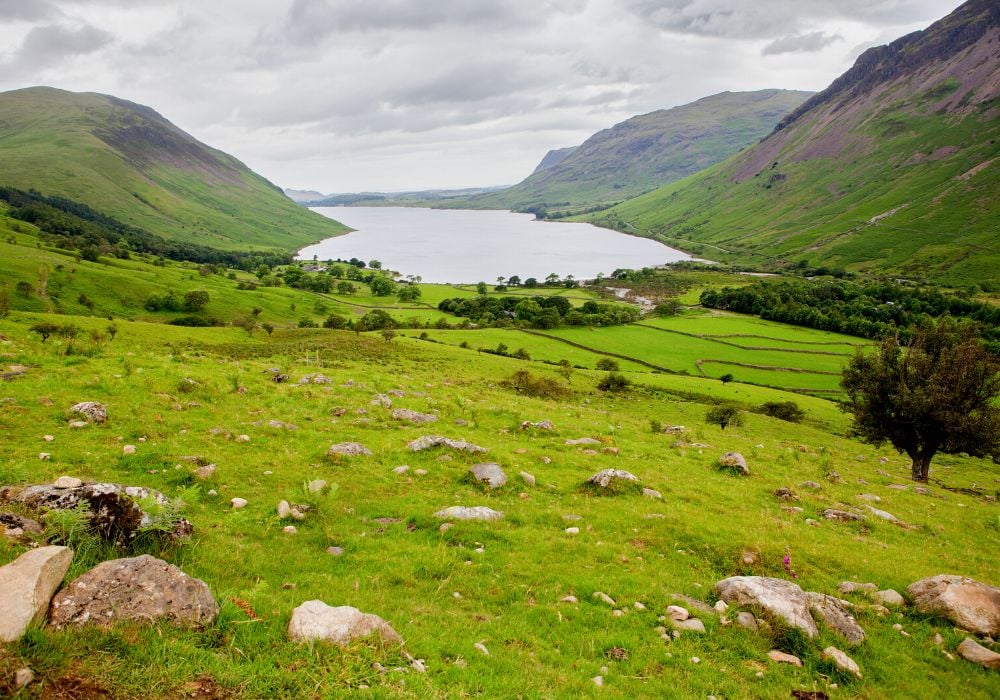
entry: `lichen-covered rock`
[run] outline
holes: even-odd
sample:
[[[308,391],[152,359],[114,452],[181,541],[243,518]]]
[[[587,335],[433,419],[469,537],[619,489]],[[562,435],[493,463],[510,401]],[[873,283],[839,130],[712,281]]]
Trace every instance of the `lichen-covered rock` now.
[[[845,653],[835,647],[829,646],[824,649],[821,655],[821,659],[833,663],[836,668],[842,672],[852,674],[858,678],[862,677],[858,664]]]
[[[750,471],[747,462],[744,456],[737,452],[727,452],[720,457],[718,463],[720,468],[734,471],[744,476],[750,476]]]
[[[811,612],[815,618],[837,633],[853,646],[863,643],[865,639],[865,632],[850,613],[850,604],[846,601],[841,600],[831,596],[813,592],[807,592]]]
[[[716,582],[715,589],[720,598],[730,604],[757,607],[773,617],[801,630],[809,637],[818,637],[818,629],[810,613],[809,599],[799,586],[786,580],[767,577],[747,576],[735,576]]]
[[[467,507],[461,506],[451,506],[435,513],[434,516],[439,519],[454,520],[496,521],[503,519],[504,514],[484,506]]]
[[[362,444],[356,442],[344,442],[331,445],[326,452],[326,456],[370,456],[374,453]]]
[[[426,413],[422,413],[408,409],[400,408],[392,410],[392,415],[393,419],[414,424],[419,424],[435,422],[438,420],[436,415]]]
[[[507,476],[499,465],[495,463],[480,463],[472,466],[469,470],[470,477],[474,482],[488,486],[490,490],[500,488],[507,483]]]
[[[364,613],[354,607],[346,606],[332,607],[319,600],[311,600],[303,603],[293,610],[288,628],[288,637],[297,641],[325,641],[344,647],[357,640],[376,636],[384,645],[401,646],[404,642],[397,632],[383,619],[377,615]]]
[[[488,450],[463,440],[456,440],[441,436],[423,436],[414,440],[407,444],[408,449],[415,452],[424,450],[439,446],[444,446],[455,450],[473,453],[486,453]]]
[[[613,493],[629,490],[641,491],[641,485],[639,479],[633,474],[625,470],[611,469],[604,469],[594,474],[587,480],[586,485],[600,492]]]
[[[523,421],[519,426],[519,430],[527,430],[532,429],[550,431],[555,430],[553,422],[547,419],[540,421]]]
[[[0,642],[10,642],[19,639],[33,622],[39,622],[44,619],[53,595],[61,584],[73,558],[73,551],[67,547],[47,546],[28,551],[9,564],[0,568]]]
[[[107,412],[106,408],[103,404],[92,401],[87,401],[75,404],[70,409],[70,413],[81,415],[89,423],[105,423],[107,420]]]
[[[44,529],[37,521],[15,513],[0,513],[0,533],[5,539],[16,541],[22,541],[30,538],[31,535],[39,535],[43,533]]]
[[[939,615],[948,619],[963,629],[982,635],[996,637],[1000,634],[1000,589],[973,579],[955,575],[939,575],[918,580],[906,589],[918,611],[923,613]]]
[[[218,616],[219,608],[206,583],[187,575],[176,566],[149,555],[105,561],[76,579],[56,595],[51,605],[51,623],[58,627],[74,624],[94,624],[106,626],[118,621],[166,621],[177,626],[198,626],[210,623]]]

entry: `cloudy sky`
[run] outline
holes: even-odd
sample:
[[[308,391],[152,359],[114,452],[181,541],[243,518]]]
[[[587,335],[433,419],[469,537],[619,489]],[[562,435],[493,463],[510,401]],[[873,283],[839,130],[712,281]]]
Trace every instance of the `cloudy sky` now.
[[[926,26],[961,4],[953,0],[0,0],[0,91],[38,85],[107,93],[149,105],[197,138],[234,155],[281,186],[331,192],[414,189],[512,184],[526,176],[548,149],[577,144],[592,133],[636,114],[683,104],[716,92],[780,88],[820,90],[848,67],[862,50]]]

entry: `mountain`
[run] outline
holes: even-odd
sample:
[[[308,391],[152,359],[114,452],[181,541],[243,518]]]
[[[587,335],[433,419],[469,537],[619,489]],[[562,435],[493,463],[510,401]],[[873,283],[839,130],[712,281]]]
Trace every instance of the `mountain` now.
[[[308,202],[322,199],[327,196],[317,191],[309,190],[299,190],[284,188],[283,191],[285,195],[294,201],[300,203]]]
[[[0,94],[0,184],[72,199],[119,220],[167,238],[228,250],[254,247],[289,251],[348,230],[344,226],[297,206],[274,185],[231,156],[202,144],[150,108],[107,95],[69,92],[46,87],[34,87]]]
[[[973,282],[1000,287],[1000,5],[994,0],[972,0],[926,29],[864,52],[850,70],[781,121],[768,138],[714,168],[589,217],[594,223],[641,235],[651,236],[710,258],[778,267],[796,262],[918,278],[930,278],[957,285]]]
[[[325,206],[390,206],[435,207],[454,200],[465,201],[465,198],[490,193],[503,189],[502,185],[494,187],[480,187],[456,189],[439,189],[398,192],[377,192],[343,193],[323,195],[314,200],[305,200],[298,202],[308,207]]]
[[[781,90],[765,90],[756,92],[723,93],[704,98],[689,104],[634,117],[593,135],[578,147],[549,152],[530,177],[515,186],[494,194],[471,198],[467,203],[480,208],[507,208],[559,216],[584,209],[603,208],[697,172],[726,158],[770,132],[780,119],[797,107],[813,93]]]

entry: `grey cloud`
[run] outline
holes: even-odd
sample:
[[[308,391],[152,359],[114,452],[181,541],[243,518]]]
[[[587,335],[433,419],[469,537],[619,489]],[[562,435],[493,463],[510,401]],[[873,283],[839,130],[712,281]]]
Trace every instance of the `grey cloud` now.
[[[0,0],[0,23],[13,20],[34,21],[49,19],[59,14],[58,9],[50,3],[43,0]]]
[[[766,45],[762,50],[762,55],[775,55],[787,53],[810,53],[819,51],[835,42],[842,41],[843,37],[838,34],[830,34],[820,31],[806,33],[786,36],[775,40]]]
[[[89,25],[72,28],[61,25],[47,25],[33,28],[29,31],[12,62],[22,69],[42,69],[59,63],[69,57],[91,53],[107,45],[114,38],[109,33]]]

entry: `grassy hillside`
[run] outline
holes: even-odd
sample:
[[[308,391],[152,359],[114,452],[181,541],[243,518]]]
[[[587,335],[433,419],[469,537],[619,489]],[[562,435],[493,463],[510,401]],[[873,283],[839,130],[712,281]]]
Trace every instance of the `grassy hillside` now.
[[[755,92],[721,93],[681,106],[634,117],[594,135],[578,147],[550,152],[530,177],[509,189],[464,200],[460,204],[481,208],[507,208],[524,211],[546,212],[553,217],[587,209],[602,208],[690,175],[722,160],[766,135],[780,119],[797,107],[812,93],[782,90],[764,90]]]
[[[274,186],[234,158],[198,142],[151,109],[110,96],[40,87],[0,93],[0,184],[76,200],[117,219],[165,237],[225,249],[267,249],[289,251],[348,230],[344,226],[299,207]]]
[[[995,49],[1000,37],[1000,10],[994,2],[973,0],[929,28],[863,54],[854,68],[791,115],[763,142],[706,171],[585,218],[601,225],[657,239],[709,258],[777,268],[795,261],[898,276],[935,279],[958,286],[979,282],[991,287],[1000,284],[1000,55]]]

